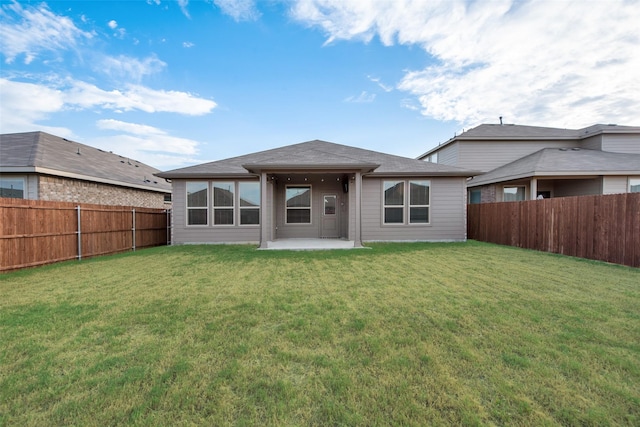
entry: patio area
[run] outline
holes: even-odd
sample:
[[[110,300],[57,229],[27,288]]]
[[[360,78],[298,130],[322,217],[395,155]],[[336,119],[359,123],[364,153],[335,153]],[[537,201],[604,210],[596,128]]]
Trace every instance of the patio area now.
[[[319,250],[342,249],[356,249],[354,241],[341,239],[321,239],[293,238],[291,239],[280,239],[272,241],[267,241],[267,248],[259,248],[262,250]]]

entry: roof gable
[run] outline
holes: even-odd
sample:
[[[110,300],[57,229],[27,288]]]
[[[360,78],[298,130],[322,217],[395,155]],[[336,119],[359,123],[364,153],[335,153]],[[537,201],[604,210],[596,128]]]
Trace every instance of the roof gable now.
[[[106,183],[123,186],[163,192],[169,192],[171,187],[164,179],[158,179],[153,175],[160,171],[140,162],[92,147],[42,132],[29,132],[27,133],[4,134],[0,135],[0,169],[4,172],[31,173],[40,173]]]
[[[349,170],[360,170],[373,175],[390,174],[454,175],[459,176],[470,176],[476,173],[461,168],[425,162],[419,160],[318,140],[301,143],[193,166],[160,173],[158,176],[169,178],[200,178],[218,176],[236,176],[253,175],[262,170],[306,170],[340,169]]]

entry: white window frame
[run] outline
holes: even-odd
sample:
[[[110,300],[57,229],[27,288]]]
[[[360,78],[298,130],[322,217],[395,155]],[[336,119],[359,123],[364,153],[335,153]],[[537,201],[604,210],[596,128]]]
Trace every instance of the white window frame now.
[[[473,188],[468,190],[468,198],[467,203],[470,204],[477,204],[482,203],[482,193],[481,189],[477,188]],[[480,201],[476,202],[472,202],[472,193],[473,193],[476,192],[480,193]]]
[[[212,216],[212,226],[217,227],[233,227],[236,223],[235,217],[236,215],[235,206],[236,208],[236,200],[237,190],[236,192],[237,183],[236,181],[220,180],[212,180],[211,183],[211,194]],[[215,189],[221,187],[216,187],[216,184],[231,184],[232,190],[233,191],[232,204],[231,206],[216,206],[215,195]],[[216,211],[231,211],[231,224],[217,224],[215,220],[216,218]]]
[[[406,202],[408,206],[407,211],[407,220],[410,225],[426,225],[430,224],[431,214],[430,206],[431,192],[431,181],[427,179],[409,179],[404,183],[407,189],[408,197],[406,197]],[[411,182],[420,182],[427,183],[428,191],[428,199],[426,205],[411,205]],[[427,208],[427,222],[411,222],[411,208]]]
[[[245,227],[255,227],[260,225],[261,212],[262,200],[261,188],[260,187],[261,183],[258,181],[237,181],[237,195],[238,199],[237,203],[238,211],[238,221],[237,219],[238,226]],[[242,206],[241,199],[241,188],[242,184],[257,184],[258,188],[258,198],[259,198],[257,207],[253,206]],[[251,210],[258,209],[258,222],[255,224],[242,224],[242,209]]]
[[[407,199],[405,190],[407,185],[405,180],[383,180],[382,183],[382,224],[386,226],[396,226],[405,225],[406,221],[406,206]],[[402,198],[402,204],[392,204],[390,205],[386,204],[386,183],[393,183],[394,186],[399,183],[403,183]],[[386,222],[386,209],[392,209],[402,209],[402,222]]]
[[[632,191],[632,186],[640,186],[640,176],[636,177],[635,176],[631,176],[628,180],[628,192],[631,193]]]
[[[381,220],[382,226],[414,226],[427,226],[431,224],[431,207],[432,181],[429,179],[397,179],[393,180],[382,180],[381,193],[381,203],[382,207],[381,216]],[[411,182],[418,182],[427,183],[429,189],[428,204],[424,205],[415,205],[411,204]],[[402,204],[385,204],[385,188],[387,187],[386,183],[391,183],[396,186],[398,182],[403,184]],[[427,222],[411,222],[411,208],[427,208]],[[402,222],[386,222],[386,208],[391,208],[402,209]]]
[[[285,187],[285,224],[289,225],[298,226],[307,226],[313,224],[313,192],[312,185],[306,184],[292,184]],[[309,207],[291,207],[287,206],[287,190],[290,188],[309,188]],[[291,210],[309,210],[309,223],[304,223],[294,222],[292,223],[288,222],[288,211]]]
[[[511,188],[522,188],[523,190],[523,199],[521,200],[514,200],[517,201],[526,201],[527,199],[527,186],[525,185],[504,185],[502,188],[502,201],[505,202],[505,193],[506,189]]]
[[[185,184],[185,202],[186,212],[185,225],[189,227],[204,227],[209,225],[209,199],[210,185],[209,181],[187,181]],[[207,198],[206,206],[197,206],[189,207],[189,184],[198,184],[198,183],[206,185],[206,189],[205,193]],[[206,224],[189,224],[189,216],[190,210],[206,210]]]

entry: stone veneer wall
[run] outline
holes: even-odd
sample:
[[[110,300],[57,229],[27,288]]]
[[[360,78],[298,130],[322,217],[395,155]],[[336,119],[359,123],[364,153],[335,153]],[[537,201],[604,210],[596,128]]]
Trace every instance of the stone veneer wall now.
[[[74,179],[40,175],[39,180],[39,199],[42,200],[111,205],[167,209],[171,207],[171,203],[164,202],[164,193],[134,189],[112,185]]]

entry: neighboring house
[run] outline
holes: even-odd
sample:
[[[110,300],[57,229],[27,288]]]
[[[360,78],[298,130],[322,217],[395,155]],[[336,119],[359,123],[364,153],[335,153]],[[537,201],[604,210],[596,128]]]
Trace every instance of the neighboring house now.
[[[477,172],[316,140],[161,173],[156,176],[171,179],[173,188],[172,242],[176,244],[197,243],[226,243],[235,242],[258,243],[265,249],[274,240],[296,238],[339,238],[353,242],[353,246],[360,246],[362,241],[464,241],[466,237],[466,179]]]
[[[640,192],[640,127],[609,125],[596,125],[576,130],[502,124],[483,124],[459,135],[418,157],[420,160],[478,170],[484,173],[467,182],[469,203],[500,202],[555,197],[633,192]]]
[[[153,175],[159,170],[131,159],[42,132],[0,134],[0,197],[22,198],[27,199],[158,208],[170,208],[171,192],[170,183]]]

